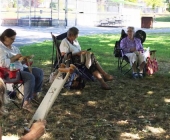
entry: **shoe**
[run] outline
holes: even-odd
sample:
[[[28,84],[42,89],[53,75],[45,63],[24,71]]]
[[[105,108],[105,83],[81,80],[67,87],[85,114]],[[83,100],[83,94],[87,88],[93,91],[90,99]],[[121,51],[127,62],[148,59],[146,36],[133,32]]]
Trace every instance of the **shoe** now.
[[[110,88],[107,84],[105,85],[101,85],[101,89],[106,90],[111,90],[111,86]]]
[[[112,81],[114,79],[112,75],[107,74],[103,76],[105,77],[103,78],[105,82],[106,81]]]
[[[34,113],[34,110],[30,104],[26,104],[25,106],[24,104],[22,108],[25,110],[29,111],[30,113]]]
[[[101,87],[101,89],[106,90],[111,90],[111,88],[109,87]]]
[[[40,96],[41,96],[40,93],[41,92],[38,92],[33,94],[33,99],[38,100],[39,100]]]
[[[138,74],[139,78],[143,78],[143,73],[140,73]]]
[[[136,79],[139,77],[137,73],[133,73],[132,76],[135,80]]]

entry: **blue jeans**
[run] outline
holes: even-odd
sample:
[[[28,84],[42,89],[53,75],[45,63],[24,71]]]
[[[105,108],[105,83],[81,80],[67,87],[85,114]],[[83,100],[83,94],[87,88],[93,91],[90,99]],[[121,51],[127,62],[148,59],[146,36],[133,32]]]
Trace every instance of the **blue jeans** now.
[[[29,100],[29,98],[32,98],[33,94],[41,91],[43,80],[43,71],[41,69],[37,68],[32,68],[32,73],[29,72],[28,68],[24,68],[24,69],[25,70],[21,71],[21,75],[22,79],[24,82],[24,100]]]
[[[17,73],[17,75],[15,79],[9,79],[9,78],[8,76],[5,80],[5,82],[9,83],[10,81],[11,83],[16,82],[20,80],[22,80],[24,83],[24,101],[29,101],[33,96],[33,94],[41,91],[41,89],[43,81],[43,71],[41,69],[37,68],[32,68],[32,73],[29,72],[28,68],[24,68],[24,70]]]

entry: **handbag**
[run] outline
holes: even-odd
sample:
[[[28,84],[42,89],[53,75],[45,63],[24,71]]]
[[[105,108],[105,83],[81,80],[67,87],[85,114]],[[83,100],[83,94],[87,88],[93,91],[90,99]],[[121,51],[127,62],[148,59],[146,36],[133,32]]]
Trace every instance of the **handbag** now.
[[[156,57],[155,59],[155,54],[153,54],[151,59],[151,57],[149,57],[147,58],[146,69],[146,73],[149,75],[151,75],[158,71],[158,65]]]

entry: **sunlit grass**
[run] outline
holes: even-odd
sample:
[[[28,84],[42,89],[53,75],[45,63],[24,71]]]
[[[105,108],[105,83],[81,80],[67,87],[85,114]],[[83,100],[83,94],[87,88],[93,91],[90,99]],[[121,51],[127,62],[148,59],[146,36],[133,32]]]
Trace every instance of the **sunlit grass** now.
[[[17,136],[14,135],[10,136],[2,136],[2,140],[18,140],[20,138]]]
[[[116,73],[117,75],[117,58],[114,57],[113,52],[115,41],[119,40],[120,36],[121,35],[115,34],[117,35],[109,34],[97,34],[99,35],[94,35],[82,36],[78,38],[80,44],[82,48],[82,50],[87,50],[85,49],[91,48],[91,50],[95,55],[97,59],[100,63],[105,69],[105,70],[109,72]],[[156,57],[159,64],[159,61],[170,62],[170,55],[169,50],[170,52],[170,46],[169,44],[170,40],[169,36],[170,34],[163,33],[161,34],[147,34],[147,36],[146,40],[143,44],[144,48],[150,47],[150,50],[156,50]],[[42,67],[46,67],[46,65],[50,65],[51,64],[52,52],[52,42],[50,41],[46,41],[48,42],[44,42],[27,46],[23,47],[21,47],[21,52],[25,55],[29,55],[33,54],[35,55],[34,62],[34,66]]]
[[[165,131],[164,129],[159,127],[157,128],[149,126],[146,126],[146,129],[150,131],[152,133],[156,135],[162,134],[166,132]]]

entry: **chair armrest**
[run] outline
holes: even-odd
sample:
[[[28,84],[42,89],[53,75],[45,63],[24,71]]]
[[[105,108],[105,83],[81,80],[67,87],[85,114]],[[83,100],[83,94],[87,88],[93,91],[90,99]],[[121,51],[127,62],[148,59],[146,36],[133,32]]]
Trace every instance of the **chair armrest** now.
[[[156,50],[150,50],[150,52],[154,52],[155,54]]]
[[[156,53],[156,50],[150,50],[150,55],[151,55]]]
[[[88,49],[86,50],[89,51],[92,49],[90,48]]]
[[[0,67],[0,77],[3,79],[8,76],[10,77],[8,78],[15,78],[16,77],[16,73],[21,70],[19,69],[18,69],[11,71],[7,68]]]

